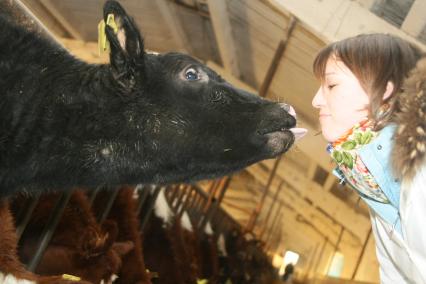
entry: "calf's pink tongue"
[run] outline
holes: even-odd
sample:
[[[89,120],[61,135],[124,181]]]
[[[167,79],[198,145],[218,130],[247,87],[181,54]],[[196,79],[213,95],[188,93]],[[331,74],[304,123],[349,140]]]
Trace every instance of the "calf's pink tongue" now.
[[[303,128],[290,128],[292,129],[288,129],[294,134],[295,138],[296,141],[300,139],[304,136],[305,136],[308,131],[307,129]]]

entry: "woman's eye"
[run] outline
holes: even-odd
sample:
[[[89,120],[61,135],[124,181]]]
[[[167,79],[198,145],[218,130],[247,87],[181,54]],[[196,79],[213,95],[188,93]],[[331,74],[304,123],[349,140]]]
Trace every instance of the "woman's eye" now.
[[[328,86],[329,91],[330,90],[334,88],[337,84],[331,84],[329,85]]]
[[[194,81],[199,80],[199,75],[197,71],[195,69],[191,68],[189,69],[185,72],[185,78],[189,81]]]

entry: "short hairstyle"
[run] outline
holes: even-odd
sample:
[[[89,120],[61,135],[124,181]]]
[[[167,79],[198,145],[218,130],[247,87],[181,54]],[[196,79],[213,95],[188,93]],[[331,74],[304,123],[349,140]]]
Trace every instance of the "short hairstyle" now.
[[[421,57],[422,53],[418,48],[406,41],[396,36],[385,34],[363,34],[349,38],[329,44],[318,53],[313,64],[313,71],[315,76],[322,81],[324,81],[327,62],[330,58],[334,58],[343,62],[357,78],[363,88],[370,97],[369,116],[375,123],[376,130],[382,129],[392,118],[394,95],[401,91],[405,79]],[[379,116],[379,110],[383,103],[383,94],[385,93],[387,84],[390,80],[394,85],[393,94],[386,100],[390,105],[390,109],[385,116]]]

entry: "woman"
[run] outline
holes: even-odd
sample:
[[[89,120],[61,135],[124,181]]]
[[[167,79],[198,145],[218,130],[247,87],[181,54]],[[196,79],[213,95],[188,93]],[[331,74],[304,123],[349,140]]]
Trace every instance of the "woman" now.
[[[338,166],[334,172],[340,178],[349,184],[369,206],[373,232],[376,240],[376,252],[380,267],[381,283],[426,283],[426,163],[424,159],[426,148],[426,69],[426,62],[418,61],[421,56],[419,50],[400,38],[383,34],[371,34],[353,37],[331,44],[320,51],[315,60],[313,67],[315,76],[320,79],[321,85],[312,102],[312,106],[319,109],[319,118],[323,135],[329,143],[328,150]],[[414,72],[410,72],[418,63]]]

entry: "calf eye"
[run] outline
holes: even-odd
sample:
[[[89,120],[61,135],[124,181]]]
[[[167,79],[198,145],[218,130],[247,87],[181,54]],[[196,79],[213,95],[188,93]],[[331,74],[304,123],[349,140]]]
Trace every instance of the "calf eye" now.
[[[199,76],[198,72],[193,68],[189,68],[185,73],[185,78],[189,81],[195,81],[200,79]]]

